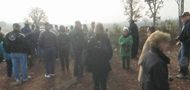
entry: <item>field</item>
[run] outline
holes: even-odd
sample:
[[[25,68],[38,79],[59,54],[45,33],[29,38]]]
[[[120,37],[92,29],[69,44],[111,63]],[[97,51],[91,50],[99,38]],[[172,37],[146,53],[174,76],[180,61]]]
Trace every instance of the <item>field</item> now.
[[[76,79],[73,76],[73,67],[74,61],[73,57],[70,57],[70,73],[68,73],[64,74],[61,70],[61,66],[60,61],[56,61],[56,69],[55,67],[56,72],[56,76],[48,79],[44,78],[45,70],[44,63],[35,61],[35,65],[33,68],[29,68],[28,73],[33,77],[27,82],[22,82],[21,84],[15,85],[11,85],[14,81],[12,76],[11,80],[6,80],[6,66],[5,62],[1,63],[0,66],[2,68],[0,71],[0,90],[93,90],[93,87],[92,74],[87,72],[83,72],[86,74],[84,78]],[[137,81],[138,71],[139,68],[137,64],[138,61],[136,60],[131,59],[131,69],[129,70],[122,69],[122,65],[121,58],[118,53],[119,52],[114,52],[114,54],[111,61],[110,59],[110,62],[112,67],[112,71],[109,74],[108,80],[107,83],[107,90],[141,90],[141,85],[142,84]],[[170,57],[171,61],[171,65],[168,65],[169,71],[169,75],[170,75],[175,78],[174,79],[171,83],[170,81],[170,86],[171,90],[190,90],[190,80],[188,79],[184,80],[182,79],[178,79],[175,77],[178,73],[178,68],[177,53],[178,47],[172,47],[176,49],[170,49],[166,54]]]

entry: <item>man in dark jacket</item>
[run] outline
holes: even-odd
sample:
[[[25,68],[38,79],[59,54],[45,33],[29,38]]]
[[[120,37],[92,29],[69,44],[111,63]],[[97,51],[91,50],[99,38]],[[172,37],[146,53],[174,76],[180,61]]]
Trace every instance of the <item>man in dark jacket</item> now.
[[[44,55],[44,59],[46,71],[45,78],[50,78],[51,76],[55,76],[54,70],[55,66],[56,55],[56,51],[58,47],[57,44],[57,36],[51,31],[50,30],[50,25],[49,23],[45,23],[45,31],[40,33],[39,40],[39,45],[41,49],[42,47]]]
[[[38,44],[39,42],[38,43],[39,36],[41,32],[40,30],[40,26],[36,25],[35,34],[35,39],[36,43],[35,41],[35,47],[37,51],[38,61],[41,61],[41,49]]]
[[[138,51],[139,41],[139,37],[138,28],[136,24],[135,24],[133,20],[130,20],[130,24],[129,29],[133,38],[133,42],[132,49],[131,58],[137,58]]]
[[[89,39],[95,35],[94,32],[95,24],[94,20],[92,23],[91,21],[91,28],[88,34],[88,37]]]
[[[71,32],[70,36],[71,34],[70,38],[72,39],[70,39],[72,43],[72,45],[74,52],[75,56],[74,71],[74,76],[78,76],[79,77],[83,76],[83,69],[78,70],[80,69],[78,68],[84,67],[80,64],[82,60],[82,54],[84,46],[85,40],[84,34],[83,34],[81,26],[82,26],[81,22],[80,21],[76,21],[75,24],[75,29]]]
[[[27,40],[25,36],[26,35],[21,34],[20,31],[20,25],[18,23],[14,23],[13,26],[14,31],[13,29],[13,31],[8,33],[5,38],[4,47],[5,45],[5,51],[6,49],[7,53],[9,53],[12,60],[13,67],[13,71],[16,82],[20,82],[21,78],[19,74],[19,65],[20,63],[22,75],[23,77],[23,81],[27,81],[27,80],[32,77],[28,76],[27,67],[27,54],[30,58],[31,53],[30,50],[31,50]]]
[[[180,18],[183,23],[183,27],[181,32],[179,36],[178,38],[177,36],[178,43],[177,41],[176,45],[179,45],[179,43],[182,43],[178,53],[178,59],[180,68],[179,73],[181,74],[177,75],[177,78],[183,79],[187,79],[188,78],[187,76],[188,72],[189,60],[189,56],[190,50],[189,52],[190,46],[190,13],[188,12],[184,12],[180,17]]]
[[[31,51],[30,49],[31,53],[31,57],[29,59],[28,57],[28,62],[27,62],[29,67],[30,65],[32,67],[34,65],[33,60],[35,53],[35,35],[33,30],[29,28],[31,27],[29,27],[30,23],[27,21],[26,20],[25,25],[21,30],[21,34],[22,32],[26,37],[27,42],[29,43],[30,47]]]

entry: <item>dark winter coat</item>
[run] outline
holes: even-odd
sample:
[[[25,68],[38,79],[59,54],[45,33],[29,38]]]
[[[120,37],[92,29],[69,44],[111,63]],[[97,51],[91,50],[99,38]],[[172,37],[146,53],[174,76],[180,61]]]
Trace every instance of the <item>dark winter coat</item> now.
[[[4,43],[5,49],[6,52],[10,54],[11,53],[27,53],[29,56],[31,53],[31,51],[30,46],[28,42],[26,37],[24,36],[26,35],[24,35],[18,31],[15,30],[6,34]]]
[[[0,31],[0,41],[1,43],[4,39],[5,34],[4,36],[3,32]]]
[[[142,90],[170,90],[169,84],[168,81],[168,71],[167,64],[171,63],[170,62],[170,59],[163,53],[158,49],[156,48],[150,48],[152,49],[145,54],[142,66],[143,67],[143,71],[142,86]]]
[[[58,42],[59,52],[60,54],[65,52],[69,52],[69,41],[70,43],[69,36],[64,32],[60,32],[59,36],[58,37]]]
[[[85,37],[83,32],[82,31],[82,30],[75,29],[71,31],[70,36],[70,40],[72,44],[72,46],[75,52],[76,51],[77,52],[78,51],[82,51],[84,47],[85,41]]]
[[[186,21],[183,25],[183,26],[182,30],[178,38],[177,39],[182,42],[182,43],[186,45],[190,45],[190,20]]]
[[[87,50],[87,71],[90,72],[94,73],[103,72],[105,73],[105,75],[109,72],[111,71],[111,66],[109,60],[111,60],[112,55],[113,53],[110,41],[108,37],[107,37],[103,34],[101,35],[96,35],[90,39],[89,43],[88,41]]]
[[[21,33],[25,35],[27,40],[30,44],[35,44],[36,40],[35,42],[35,34],[33,30],[31,29],[29,28],[31,27],[26,26],[21,29]]]
[[[48,30],[41,32],[39,38],[39,46],[42,48],[50,48],[55,47],[57,51],[58,46],[57,41],[57,37],[52,31]]]

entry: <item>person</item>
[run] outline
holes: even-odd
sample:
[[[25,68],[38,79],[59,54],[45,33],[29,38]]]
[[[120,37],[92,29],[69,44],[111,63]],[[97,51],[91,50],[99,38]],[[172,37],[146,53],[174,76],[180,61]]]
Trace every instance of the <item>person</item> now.
[[[37,46],[35,47],[37,51],[38,61],[40,62],[42,58],[41,53],[41,49],[38,44],[39,42],[38,43],[39,36],[41,32],[40,30],[40,26],[38,25],[36,25],[35,33],[35,37],[36,41],[35,39],[36,43],[35,45]]]
[[[89,39],[95,35],[94,32],[95,24],[94,20],[92,23],[91,21],[91,28],[88,34],[88,37]]]
[[[59,32],[58,31],[54,29],[52,24],[50,24],[50,29],[57,37],[59,34]]]
[[[73,56],[74,56],[74,52],[71,41],[70,44],[70,55]],[[73,25],[70,26],[70,31],[68,33],[70,40],[72,36],[73,36],[71,32],[73,31]]]
[[[105,30],[105,33],[109,39],[109,32],[107,27]]]
[[[131,20],[130,21],[129,31],[130,31],[133,38],[133,43],[132,47],[131,58],[135,59],[136,58],[137,58],[138,51],[139,39],[138,27],[137,26],[134,22],[135,21]]]
[[[46,71],[45,78],[50,78],[52,75],[52,77],[55,76],[55,72],[54,70],[55,66],[56,54],[57,52],[55,51],[59,49],[56,48],[58,48],[57,43],[57,36],[51,31],[50,30],[50,25],[47,21],[44,25],[45,29],[45,31],[41,32],[39,38],[39,45],[42,50],[43,48],[44,59]]]
[[[60,30],[58,29],[58,25],[55,25],[55,30],[57,30],[60,34]]]
[[[7,53],[6,52],[4,48],[5,47],[3,43],[3,40],[0,44],[0,53],[2,53],[4,58],[6,62],[6,66],[7,70],[6,68],[7,72],[7,80],[10,80],[12,75],[12,63],[10,55]]]
[[[150,46],[149,41],[150,38],[149,38],[151,34],[155,32],[156,30],[154,26],[150,26],[152,27],[147,27],[147,36],[148,36],[147,40],[146,40],[144,45],[140,56],[138,61],[138,65],[140,65],[140,67],[138,77],[138,81],[141,82],[142,82],[142,63],[144,56],[146,53],[146,52],[150,50]]]
[[[167,64],[171,63],[170,62],[170,60],[163,52],[167,51],[167,50],[169,46],[169,42],[171,39],[170,35],[167,33],[166,33],[159,31],[155,31],[151,36],[150,40],[149,38],[149,43],[151,48],[145,55],[143,59],[142,66],[143,70],[142,83],[142,90],[170,90],[169,84],[168,81],[168,69]]]
[[[58,37],[58,41],[59,51],[60,60],[61,62],[62,70],[65,74],[65,66],[68,73],[69,71],[69,41],[70,43],[69,37],[66,33],[65,31],[65,27],[62,25],[60,27],[60,33]]]
[[[0,28],[0,41],[1,43],[4,39],[4,35],[5,36],[1,30],[1,26]],[[0,63],[3,62],[3,55],[4,54],[0,53]]]
[[[179,68],[180,66],[179,72],[180,74],[176,76],[177,78],[181,79],[185,79],[189,78],[187,76],[188,72],[189,60],[189,55],[190,51],[189,53],[190,45],[190,32],[189,34],[190,30],[190,13],[188,12],[184,12],[180,17],[181,21],[183,22],[183,26],[182,30],[180,34],[177,38],[176,40],[179,41],[175,44],[178,46],[181,42],[181,44],[178,54]]]
[[[87,71],[92,73],[93,77],[94,86],[94,90],[106,90],[107,86],[106,88],[108,74],[111,70],[111,66],[109,61],[111,60],[112,56],[113,53],[111,44],[109,39],[104,33],[104,28],[102,24],[100,23],[98,23],[95,28],[94,30],[95,36],[90,39],[88,43],[87,50]]]
[[[36,43],[35,39],[35,35],[33,30],[31,29],[30,29],[29,25],[30,27],[30,23],[27,21],[24,22],[25,26],[21,29],[21,33],[23,33],[26,37],[27,40],[30,45],[31,49],[30,47],[31,51],[30,49],[31,53],[31,57],[28,57],[28,61],[27,62],[29,67],[32,67],[34,65],[33,61],[35,53],[35,41]]]
[[[75,28],[71,33],[71,37],[70,35],[72,45],[74,52],[75,56],[74,69],[74,76],[79,77],[83,77],[83,70],[81,65],[82,57],[82,53],[83,51],[85,38],[83,33],[82,30],[81,26],[82,26],[81,22],[80,21],[76,21],[75,24]]]
[[[36,25],[34,24],[32,24],[32,28],[31,28],[34,32]]]
[[[125,59],[127,63],[127,69],[131,68],[130,67],[130,63],[131,49],[133,43],[133,39],[129,32],[129,29],[126,27],[124,27],[123,30],[123,35],[121,35],[120,39],[119,37],[119,42],[118,42],[120,46],[120,55],[122,56],[123,66],[123,70],[125,67]]]
[[[73,30],[73,25],[70,26],[70,31]]]
[[[14,76],[17,83],[20,83],[22,78],[20,77],[19,70],[19,63],[21,67],[21,72],[23,77],[23,81],[29,81],[27,80],[31,78],[31,76],[28,76],[27,65],[27,57],[31,57],[31,51],[29,43],[27,40],[27,36],[26,38],[25,35],[22,34],[20,28],[21,28],[19,24],[18,23],[14,23],[13,26],[13,31],[10,32],[6,34],[4,43],[5,49],[5,50],[9,55],[10,53],[11,60],[12,58],[13,72]]]

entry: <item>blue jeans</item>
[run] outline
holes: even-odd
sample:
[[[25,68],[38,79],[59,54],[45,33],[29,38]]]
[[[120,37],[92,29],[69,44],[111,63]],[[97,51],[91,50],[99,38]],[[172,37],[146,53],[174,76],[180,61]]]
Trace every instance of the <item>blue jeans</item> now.
[[[21,79],[19,73],[19,63],[20,63],[22,75],[23,77],[23,79],[28,79],[27,64],[27,54],[23,53],[11,53],[10,56],[12,60],[13,70],[14,75],[15,79]]]
[[[46,71],[46,75],[53,74],[54,74],[55,63],[56,57],[56,48],[54,47],[50,47],[52,48],[45,48],[43,49],[44,59]]]
[[[75,56],[74,69],[74,76],[82,76],[83,74],[83,67],[81,63],[82,59],[82,53],[84,52],[80,51],[75,51]]]
[[[178,58],[180,69],[180,71],[179,72],[184,75],[186,76],[188,73],[189,57],[189,46],[182,44],[179,50],[178,54]]]

